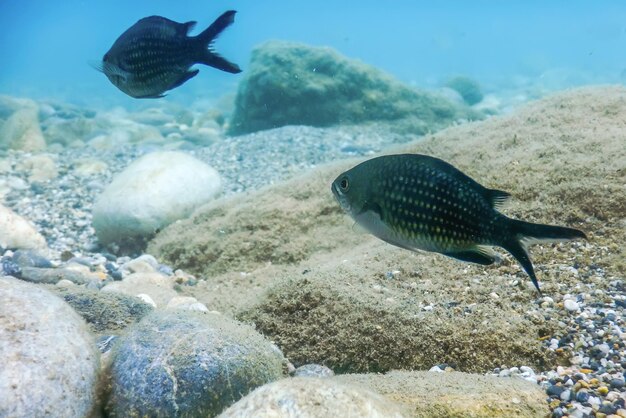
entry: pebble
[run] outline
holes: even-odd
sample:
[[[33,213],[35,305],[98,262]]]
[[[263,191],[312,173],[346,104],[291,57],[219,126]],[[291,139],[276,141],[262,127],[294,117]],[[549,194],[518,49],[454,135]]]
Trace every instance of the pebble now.
[[[563,302],[564,304],[565,309],[566,309],[569,311],[577,311],[579,308],[579,304],[574,300],[568,299]]]

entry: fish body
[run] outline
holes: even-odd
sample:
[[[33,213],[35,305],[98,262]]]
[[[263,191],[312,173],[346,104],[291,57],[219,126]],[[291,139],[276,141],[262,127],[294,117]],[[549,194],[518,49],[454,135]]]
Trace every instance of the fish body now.
[[[559,241],[586,237],[584,232],[571,228],[531,223],[508,218],[496,209],[511,195],[502,191],[484,187],[445,161],[430,156],[415,154],[402,154],[377,157],[364,162],[339,175],[332,184],[331,189],[342,208],[360,225],[377,237],[389,243],[412,251],[421,250],[436,252],[464,261],[487,265],[496,261],[497,256],[490,248],[494,246],[502,247],[514,256],[531,278],[535,287],[540,290],[526,247],[536,241]]]
[[[160,16],[152,16],[141,19],[122,34],[104,56],[97,69],[103,72],[111,82],[123,92],[134,98],[156,98],[163,97],[163,93],[179,86],[198,74],[199,69],[189,70],[192,65],[200,63],[231,73],[240,73],[240,68],[212,51],[211,44],[224,29],[234,22],[235,11],[227,11],[220,16],[205,30],[197,36],[188,36],[189,31],[195,26],[196,22],[179,23]]]

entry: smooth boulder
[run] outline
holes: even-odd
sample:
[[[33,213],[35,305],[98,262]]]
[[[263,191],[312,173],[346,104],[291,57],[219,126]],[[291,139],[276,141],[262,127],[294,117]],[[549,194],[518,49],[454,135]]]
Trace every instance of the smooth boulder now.
[[[141,248],[147,239],[166,226],[177,220],[188,217],[195,209],[213,199],[221,189],[221,179],[216,170],[190,155],[180,152],[153,152],[138,159],[117,175],[96,200],[93,211],[93,224],[100,243],[104,245],[115,244],[124,250],[136,250]]]
[[[10,209],[0,204],[0,247],[12,249],[20,249],[43,250],[47,250],[47,244],[45,238],[36,230],[34,226],[25,219],[14,212]]]
[[[317,47],[284,41],[270,41],[262,44],[253,50],[250,63],[244,77],[239,86],[235,102],[235,108],[228,130],[229,134],[238,135],[288,125],[328,126],[342,124],[351,124],[372,121],[396,121],[410,117],[416,121],[410,125],[417,131],[423,133],[447,126],[459,119],[474,119],[482,117],[477,113],[449,101],[443,97],[417,90],[405,85],[379,70],[362,62],[345,57],[329,47]]]
[[[220,414],[219,418],[241,418],[245,417],[266,418],[315,417],[345,417],[396,418],[408,417],[412,416],[399,405],[385,398],[378,394],[359,386],[325,378],[296,377],[285,379],[260,387]]]
[[[100,365],[95,341],[83,321],[73,309],[58,297],[41,288],[10,277],[0,277],[0,358],[2,362],[0,369],[0,417],[33,417],[37,416],[66,417],[86,417],[94,410],[96,402],[96,387]]]
[[[146,317],[129,331],[113,349],[108,373],[111,390],[105,408],[110,417],[131,416],[169,417],[174,416],[214,416],[258,386],[281,378],[284,358],[277,348],[252,328],[215,313],[202,313],[187,311],[156,311]]]

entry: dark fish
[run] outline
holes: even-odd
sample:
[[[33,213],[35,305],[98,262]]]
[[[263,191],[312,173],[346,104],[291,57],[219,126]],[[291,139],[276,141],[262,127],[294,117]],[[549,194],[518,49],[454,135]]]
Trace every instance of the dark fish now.
[[[198,63],[208,65],[226,72],[235,73],[241,72],[240,68],[217,54],[211,48],[211,44],[226,27],[233,23],[236,11],[227,11],[218,18],[205,30],[197,36],[188,36],[189,31],[195,26],[196,22],[179,23],[159,16],[152,16],[141,19],[122,34],[104,56],[101,64],[96,68],[104,73],[113,84],[125,93],[134,98],[162,98],[164,92],[180,86],[199,73],[198,69],[190,70],[191,66]]]
[[[484,187],[445,161],[429,156],[414,154],[403,154],[378,157],[364,162],[338,176],[332,184],[331,189],[342,208],[360,225],[377,237],[391,244],[410,250],[423,250],[437,252],[460,260],[486,265],[492,264],[498,257],[489,247],[498,245],[513,255],[529,275],[538,291],[539,287],[527,249],[530,244],[540,241],[559,241],[586,237],[583,232],[572,228],[530,223],[509,218],[496,210],[510,195],[506,192]]]

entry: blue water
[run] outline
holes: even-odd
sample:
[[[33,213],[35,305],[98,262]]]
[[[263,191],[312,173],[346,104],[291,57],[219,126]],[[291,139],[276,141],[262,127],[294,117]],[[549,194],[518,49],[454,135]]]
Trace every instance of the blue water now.
[[[528,1],[520,2],[482,1],[418,1],[400,0],[387,3],[373,0],[349,1],[280,1],[274,0],[214,1],[116,0],[102,1],[0,0],[0,94],[128,106],[136,102],[119,91],[102,75],[89,66],[89,62],[98,61],[120,34],[142,17],[157,14],[179,21],[198,20],[195,34],[207,26],[223,11],[234,8],[238,13],[234,25],[224,32],[215,45],[217,51],[243,68],[245,74],[252,48],[268,39],[280,39],[334,47],[342,53],[381,68],[403,81],[418,87],[437,87],[448,77],[459,74],[469,75],[480,81],[487,90],[506,89],[529,83],[540,83],[548,88],[557,89],[579,84],[621,82],[626,64],[626,1]],[[215,97],[234,90],[242,75],[228,74],[203,66],[199,76],[169,94],[168,100],[184,101]]]

